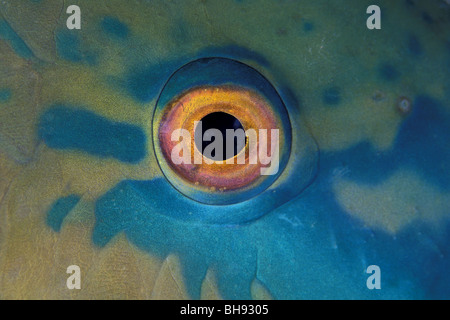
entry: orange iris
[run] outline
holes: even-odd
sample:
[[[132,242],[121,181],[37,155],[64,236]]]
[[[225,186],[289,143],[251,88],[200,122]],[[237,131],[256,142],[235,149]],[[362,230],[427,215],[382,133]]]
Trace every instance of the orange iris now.
[[[204,161],[199,164],[195,160],[204,157],[194,142],[195,123],[202,120],[207,115],[216,112],[222,112],[230,114],[239,120],[245,130],[254,129],[257,135],[256,148],[259,148],[259,129],[266,129],[268,133],[273,129],[279,129],[279,136],[284,137],[283,129],[280,121],[274,113],[268,101],[256,92],[250,89],[229,85],[221,86],[204,86],[190,89],[168,103],[161,116],[158,129],[159,145],[166,162],[175,172],[194,188],[206,189],[210,192],[222,192],[247,187],[265,178],[260,172],[262,165],[258,160],[256,164],[250,162],[250,149],[252,145],[247,141],[245,147],[240,153],[245,152],[245,160],[244,164],[237,163],[237,158],[240,154],[234,156],[233,164],[227,163],[230,161],[209,161],[210,165]],[[175,129],[184,129],[190,133],[191,139],[187,141],[183,139],[180,143],[185,144],[184,148],[190,148],[191,162],[178,164],[173,162],[172,151],[180,141],[172,141],[172,134]],[[266,150],[272,150],[270,135],[267,140],[268,144]],[[284,140],[280,139],[277,148],[283,148]]]

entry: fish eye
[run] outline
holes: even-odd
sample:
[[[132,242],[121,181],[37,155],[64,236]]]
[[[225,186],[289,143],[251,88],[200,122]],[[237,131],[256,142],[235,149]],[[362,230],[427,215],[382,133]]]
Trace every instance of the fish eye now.
[[[205,141],[201,139],[209,129],[216,129],[221,132],[223,139],[223,146],[221,155],[215,153],[215,149],[210,159],[220,161],[226,160],[236,156],[244,149],[248,140],[244,135],[229,137],[233,140],[229,141],[227,134],[226,135],[227,130],[245,130],[239,120],[231,114],[223,112],[214,112],[207,115],[200,120],[202,124],[201,133],[201,137],[199,139],[195,139],[195,147],[203,154],[207,146],[213,142]],[[227,154],[227,145],[231,146],[232,153]],[[210,155],[204,154],[208,157]]]
[[[243,63],[228,58],[203,58],[189,63],[180,68],[169,78],[162,91],[157,102],[153,118],[153,143],[156,156],[161,169],[167,179],[175,188],[186,196],[201,203],[219,205],[238,203],[250,199],[270,187],[282,173],[288,161],[291,149],[292,137],[289,116],[284,104],[276,90],[265,77],[253,68]]]

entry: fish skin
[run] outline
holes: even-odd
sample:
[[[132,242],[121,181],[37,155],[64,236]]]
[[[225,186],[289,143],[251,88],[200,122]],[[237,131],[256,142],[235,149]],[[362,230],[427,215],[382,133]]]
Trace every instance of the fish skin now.
[[[64,1],[3,1],[0,7],[0,88],[11,92],[0,104],[0,269],[0,299],[126,298],[130,299],[215,297],[239,299],[267,296],[277,299],[450,299],[450,279],[446,273],[450,264],[449,190],[450,80],[450,9],[446,1],[378,1],[382,12],[382,30],[368,30],[365,24],[368,1],[348,1],[346,7],[337,1],[284,2],[272,1],[183,1],[138,1],[132,6],[121,0],[104,2],[78,1],[82,14],[82,30],[67,31]],[[317,156],[317,171],[305,172],[315,177],[298,196],[295,192],[278,195],[287,198],[284,205],[274,207],[251,221],[215,224],[179,215],[190,200],[172,188],[163,176],[152,150],[152,111],[161,90],[172,73],[188,62],[208,55],[236,59],[258,70],[272,83],[290,109],[289,117],[313,138]],[[138,147],[135,157],[123,157],[121,151],[102,152],[70,140],[70,151],[50,145],[39,134],[41,117],[60,104],[73,106],[108,123],[141,130],[146,137],[144,147]],[[81,198],[64,219],[58,233],[47,224],[48,214],[55,202],[71,195]],[[85,274],[81,290],[71,291],[65,287],[66,267],[77,263]],[[382,290],[368,290],[366,267],[374,264],[381,267]],[[292,176],[303,173],[288,168],[280,181],[295,191],[298,186]],[[192,202],[192,210],[207,216],[212,207]],[[407,113],[398,104],[405,96],[411,104]],[[256,196],[250,210],[258,211],[264,205]],[[293,152],[290,161],[300,161]],[[157,196],[161,190],[168,190],[165,196]],[[55,129],[46,123],[45,130]]]

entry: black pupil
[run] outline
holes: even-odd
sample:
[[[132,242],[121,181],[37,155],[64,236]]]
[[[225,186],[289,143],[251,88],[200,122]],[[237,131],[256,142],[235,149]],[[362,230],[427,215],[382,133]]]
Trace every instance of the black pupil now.
[[[205,116],[201,121],[202,124],[201,137],[199,136],[199,132],[196,132],[195,143],[196,147],[207,157],[215,161],[222,161],[235,156],[245,147],[246,140],[245,135],[242,140],[235,136],[233,137],[232,141],[227,141],[227,137],[226,130],[229,129],[236,130],[240,129],[244,130],[243,126],[237,118],[225,112],[215,112]],[[214,143],[214,135],[209,142],[202,139],[208,129],[217,129],[221,132],[223,144],[222,153],[216,151],[215,147],[210,154],[204,154],[206,147],[212,143]],[[226,147],[229,143],[233,145],[233,153],[231,156],[227,156],[226,151]]]

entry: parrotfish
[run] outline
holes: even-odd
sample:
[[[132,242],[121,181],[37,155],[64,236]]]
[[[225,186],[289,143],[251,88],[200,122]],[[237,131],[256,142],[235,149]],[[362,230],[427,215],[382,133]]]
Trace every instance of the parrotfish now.
[[[450,299],[450,6],[447,0],[366,1],[184,0],[164,1],[4,0],[0,4],[0,299],[431,299]],[[206,158],[207,145],[197,144],[195,129],[215,128],[253,130],[230,157]],[[371,4],[380,7],[379,28],[367,28]],[[70,287],[72,269],[80,272],[78,287]],[[181,139],[173,139],[173,133],[189,133]]]

